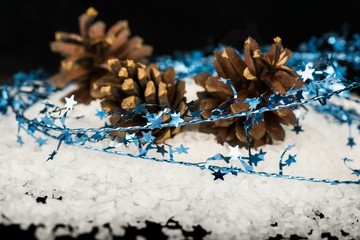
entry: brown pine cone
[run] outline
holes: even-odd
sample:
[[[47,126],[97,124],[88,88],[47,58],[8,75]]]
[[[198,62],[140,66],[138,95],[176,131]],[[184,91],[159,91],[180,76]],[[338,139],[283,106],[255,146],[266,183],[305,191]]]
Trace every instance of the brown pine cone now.
[[[71,81],[79,83],[79,89],[69,95],[75,94],[76,101],[87,104],[91,101],[90,90],[91,82],[99,78],[108,72],[106,61],[112,58],[116,58],[124,60],[129,59],[142,62],[146,62],[146,57],[150,56],[152,52],[152,47],[147,45],[143,45],[143,39],[137,36],[130,38],[130,31],[126,20],[119,21],[106,31],[106,26],[104,22],[100,21],[94,22],[98,12],[93,8],[89,8],[86,12],[79,17],[79,24],[80,34],[60,32],[55,32],[55,41],[50,44],[51,50],[64,56],[65,58],[61,63],[60,72],[51,78],[51,82],[58,88],[62,88]]]
[[[111,124],[117,127],[134,126],[141,126],[146,124],[146,119],[140,115],[136,116],[132,119],[127,121],[124,120],[119,122],[120,115],[116,113],[125,114],[132,110],[142,103],[158,105],[148,107],[149,113],[157,113],[161,110],[162,106],[167,106],[171,109],[182,114],[185,112],[186,103],[185,92],[185,81],[175,81],[175,72],[172,67],[168,68],[161,73],[156,64],[145,65],[131,60],[119,61],[116,59],[111,59],[107,62],[112,72],[97,80],[92,84],[91,93],[92,97],[99,99],[104,99],[101,103],[102,108],[107,112],[115,112],[110,119]],[[181,127],[171,127],[160,129],[154,129],[152,133],[156,138],[157,143],[163,142],[174,135],[181,131]],[[162,122],[169,122],[170,116],[167,115]],[[118,136],[122,139],[125,135],[124,131]],[[140,134],[140,130],[134,133]]]
[[[203,73],[195,76],[195,82],[206,90],[202,92],[198,92],[199,102],[199,108],[203,110],[202,117],[208,119],[211,115],[211,111],[226,103],[233,98],[234,94],[230,86],[220,81],[220,78],[230,79],[237,92],[237,102],[231,104],[229,113],[236,113],[249,110],[249,104],[242,102],[247,98],[261,97],[265,104],[269,102],[269,97],[273,94],[286,94],[291,88],[297,89],[302,87],[304,83],[296,72],[285,64],[291,56],[291,52],[282,46],[281,39],[276,36],[274,43],[269,51],[266,55],[260,50],[260,47],[254,39],[249,38],[245,41],[244,50],[244,60],[231,48],[227,48],[221,52],[216,50],[214,58],[214,66],[219,76],[212,76],[208,73]],[[285,132],[281,124],[290,125],[296,124],[296,118],[291,109],[286,108],[279,110],[270,112],[266,112],[262,114],[263,121],[257,124],[254,124],[249,132],[251,146],[256,148],[265,144],[272,144],[273,140],[279,140],[283,141],[285,137]],[[226,142],[232,145],[247,146],[244,127],[245,117],[233,118],[200,125],[200,131],[216,134],[218,142],[222,144]]]

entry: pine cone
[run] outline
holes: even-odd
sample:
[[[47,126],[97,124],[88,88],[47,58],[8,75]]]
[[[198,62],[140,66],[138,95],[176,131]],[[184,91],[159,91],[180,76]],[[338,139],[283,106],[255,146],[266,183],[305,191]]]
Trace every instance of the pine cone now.
[[[208,119],[211,115],[211,111],[229,102],[234,96],[233,92],[229,85],[219,81],[220,77],[230,79],[237,92],[237,102],[233,103],[229,103],[229,113],[236,113],[249,110],[249,104],[242,102],[247,98],[261,97],[263,102],[269,102],[269,97],[273,94],[286,94],[291,88],[296,89],[303,86],[303,82],[295,71],[289,67],[284,65],[291,56],[291,52],[282,46],[281,39],[277,36],[268,53],[264,55],[256,41],[250,37],[245,41],[244,50],[244,60],[231,48],[227,48],[221,52],[216,50],[214,58],[214,66],[219,76],[212,76],[208,73],[203,73],[195,76],[195,82],[206,90],[202,92],[198,92],[199,102],[199,108],[203,110],[202,117]],[[273,140],[279,140],[283,141],[285,137],[285,132],[281,124],[290,125],[296,124],[296,118],[291,109],[286,108],[279,110],[270,112],[266,112],[262,114],[263,121],[258,124],[254,124],[249,132],[251,146],[256,148],[265,144],[272,144]],[[222,144],[226,142],[232,145],[247,146],[244,126],[245,116],[200,125],[200,131],[216,134],[218,142]]]
[[[50,43],[51,51],[59,53],[65,57],[61,64],[60,72],[52,77],[51,81],[56,87],[61,88],[71,81],[79,83],[79,89],[69,95],[74,94],[78,102],[87,103],[91,102],[90,89],[91,82],[99,78],[108,72],[106,63],[110,58],[127,59],[131,59],[137,61],[146,62],[146,57],[151,55],[152,51],[152,47],[147,45],[143,45],[143,39],[137,36],[133,37],[129,39],[130,31],[126,20],[119,21],[109,28],[107,32],[105,23],[101,21],[93,22],[98,13],[94,8],[89,8],[86,12],[79,17],[79,22],[80,34],[57,32],[55,34],[56,41]]]
[[[132,60],[120,61],[116,59],[110,59],[108,63],[112,72],[92,83],[91,96],[98,99],[104,99],[101,103],[102,108],[107,112],[117,113],[111,116],[110,121],[115,127],[136,126],[146,125],[146,119],[140,115],[136,116],[131,120],[119,122],[120,114],[124,114],[132,110],[142,103],[159,105],[147,107],[150,113],[157,113],[161,110],[161,106],[165,105],[181,114],[185,113],[186,99],[184,96],[185,92],[185,81],[175,81],[175,70],[171,67],[166,69],[161,73],[156,64],[151,64],[147,66],[140,63],[136,63]],[[176,128],[172,128],[154,129],[152,133],[156,138],[157,143],[163,142],[174,135],[181,131],[181,127]],[[162,122],[168,122],[171,118],[167,115]],[[119,137],[123,138],[125,133],[123,131]],[[140,134],[137,130],[135,133]]]

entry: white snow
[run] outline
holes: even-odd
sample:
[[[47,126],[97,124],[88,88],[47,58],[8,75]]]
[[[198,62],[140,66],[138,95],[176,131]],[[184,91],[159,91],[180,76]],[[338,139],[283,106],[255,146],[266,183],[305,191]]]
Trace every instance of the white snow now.
[[[39,239],[50,239],[54,237],[50,231],[57,223],[70,224],[75,227],[74,235],[90,231],[93,226],[100,226],[108,222],[117,234],[123,233],[121,227],[130,224],[140,226],[146,219],[164,224],[171,216],[187,228],[200,224],[205,230],[213,232],[205,239],[263,239],[280,233],[288,237],[295,234],[313,239],[319,239],[322,232],[331,232],[332,235],[341,236],[340,229],[349,233],[349,237],[360,238],[360,216],[360,185],[332,185],[271,178],[242,174],[235,176],[227,174],[224,181],[214,181],[210,172],[196,168],[119,156],[63,145],[53,161],[46,161],[49,154],[56,148],[57,142],[49,139],[47,144],[40,148],[29,136],[21,134],[25,143],[21,148],[16,141],[17,125],[14,114],[0,116],[0,213],[12,221],[0,216],[0,223],[19,223],[25,229],[31,224],[44,224],[46,228],[39,228],[36,234]],[[288,153],[297,155],[297,162],[290,167],[284,168],[284,174],[290,174],[309,177],[358,180],[343,163],[342,158],[347,157],[359,161],[359,144],[352,149],[346,146],[349,128],[345,125],[338,125],[311,109],[302,123],[304,131],[298,135],[286,128],[286,140],[264,148],[266,162],[260,162],[257,169],[262,171],[277,172],[278,158],[285,147],[296,142],[296,147]],[[193,162],[199,162],[218,153],[229,154],[229,147],[217,144],[214,136],[198,132],[195,126],[191,126],[167,142],[175,146],[183,145],[190,148],[188,155],[179,155],[179,159],[186,159]],[[75,127],[97,127],[103,124],[95,115],[100,106],[98,101],[94,101],[90,106],[75,105],[71,116],[86,115],[82,121],[68,122]],[[194,85],[188,83],[188,100],[195,98],[195,92],[199,89]],[[58,99],[64,92],[53,94],[49,101],[53,103],[59,103]],[[39,196],[47,196],[46,204],[37,203],[35,199]],[[29,115],[36,116],[40,103],[29,110]],[[355,142],[360,143],[360,139],[354,128]],[[325,217],[321,218],[314,213],[322,212]],[[346,106],[352,105],[344,100],[342,103]],[[269,226],[277,221],[277,227]],[[239,150],[245,155],[245,149]],[[61,195],[62,201],[56,200]],[[312,228],[312,234],[308,235]]]

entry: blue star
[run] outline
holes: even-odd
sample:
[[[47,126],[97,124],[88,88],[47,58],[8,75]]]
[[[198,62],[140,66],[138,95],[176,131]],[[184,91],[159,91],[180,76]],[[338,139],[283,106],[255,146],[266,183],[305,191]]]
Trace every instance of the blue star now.
[[[142,131],[142,133],[143,137],[141,138],[140,139],[141,142],[146,143],[151,143],[156,139],[154,138],[156,137],[152,136],[152,132],[151,130],[147,132]]]
[[[180,147],[176,148],[177,153],[179,154],[183,153],[188,154],[188,152],[187,151],[191,148],[188,148],[184,147],[181,143]]]
[[[259,154],[258,152],[259,158],[263,161],[264,161],[264,157],[266,153],[267,152],[263,152],[263,151],[261,148]]]
[[[74,100],[74,96],[73,94],[70,98],[66,97],[65,98],[66,103],[64,107],[68,110],[73,110],[74,105],[77,104],[77,101]]]
[[[226,173],[222,173],[221,170],[216,171],[218,172],[213,172],[212,174],[214,177],[214,181],[218,179],[220,179],[224,181],[224,175],[226,175]]]
[[[302,126],[298,125],[294,125],[293,129],[290,131],[293,131],[297,133],[295,134],[299,134],[299,132],[304,132],[304,129],[303,131]]]
[[[295,159],[297,155],[290,155],[290,153],[288,158],[285,162],[287,166],[290,166],[291,164],[296,162],[296,159]]]
[[[200,110],[197,110],[191,113],[191,115],[192,119],[199,118],[201,118],[201,113],[204,111]]]
[[[21,147],[24,143],[21,136],[18,135],[17,137],[17,141],[20,145]]]
[[[101,120],[105,118],[106,116],[106,114],[104,110],[96,110],[96,114],[94,114],[100,118],[100,120]]]
[[[153,114],[147,113],[146,116],[144,116],[142,117],[147,118],[148,126],[149,126],[153,129],[154,128],[161,128],[161,123],[163,119],[159,116],[157,114]]]
[[[178,127],[180,123],[183,123],[184,121],[180,116],[180,112],[178,113],[170,114],[172,121],[171,119],[170,124],[174,124],[176,128],[177,127]]]
[[[43,119],[42,117],[42,122],[46,125],[53,126],[54,124],[54,119],[53,119],[48,115],[46,115]]]
[[[262,114],[260,113],[256,113],[256,115],[255,113],[253,117],[254,123],[258,124],[263,121]]]
[[[354,148],[352,147],[357,144],[354,142],[354,138],[350,137],[349,136],[347,145],[351,147],[349,148]]]
[[[250,110],[255,110],[257,106],[261,101],[260,102],[259,98],[247,98],[242,102],[246,103],[250,104],[249,105]]]
[[[55,155],[58,153],[54,150],[49,156],[47,160],[45,161],[53,160]]]
[[[314,82],[316,81],[312,81],[306,85],[306,88],[308,92],[314,91],[318,89],[319,88],[318,85],[317,86]]]
[[[264,156],[266,153],[267,152],[263,152],[262,149],[261,149],[259,153],[252,155],[254,154],[250,154],[249,159],[249,161],[248,159],[250,165],[251,165],[255,164],[253,165],[257,166],[258,162],[263,161],[264,161]]]
[[[36,139],[37,144],[38,142],[39,147],[41,147],[46,144],[47,144],[47,139],[43,139],[40,137]]]
[[[161,123],[163,119],[161,117],[157,117],[157,118],[150,120],[150,124],[151,128],[161,128]]]
[[[352,174],[357,176],[358,178],[360,175],[360,169],[353,169],[355,170],[351,170],[353,171]]]
[[[161,146],[157,145],[157,151],[155,152],[161,153],[164,158],[165,153],[167,153],[169,152],[165,150],[165,146],[163,145]]]

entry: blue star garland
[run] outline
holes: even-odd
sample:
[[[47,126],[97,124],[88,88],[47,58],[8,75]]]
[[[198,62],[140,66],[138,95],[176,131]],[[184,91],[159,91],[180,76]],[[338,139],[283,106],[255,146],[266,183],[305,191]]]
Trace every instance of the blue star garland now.
[[[34,139],[39,146],[46,144],[48,139],[54,139],[58,141],[57,149],[50,154],[47,161],[52,160],[59,151],[62,143],[102,152],[174,164],[197,167],[203,170],[208,169],[214,176],[214,180],[221,179],[228,173],[235,175],[240,173],[253,174],[261,176],[334,184],[360,184],[360,181],[344,181],[333,179],[320,179],[286,175],[283,174],[283,167],[291,167],[296,161],[297,154],[289,154],[287,160],[283,159],[286,153],[292,149],[294,145],[289,145],[279,157],[279,173],[267,173],[254,170],[258,163],[265,160],[265,152],[261,149],[259,153],[253,153],[250,147],[248,151],[248,156],[239,156],[235,159],[241,163],[241,167],[234,166],[230,160],[234,157],[217,154],[203,162],[196,163],[176,160],[178,154],[188,154],[189,148],[183,146],[175,147],[167,144],[159,145],[154,143],[153,129],[211,122],[237,117],[246,117],[245,130],[248,139],[248,132],[253,125],[263,121],[262,114],[268,111],[275,111],[284,108],[296,108],[310,106],[320,113],[332,116],[339,124],[348,123],[350,131],[352,124],[360,125],[360,115],[354,109],[346,109],[328,101],[333,97],[342,98],[359,103],[359,101],[350,98],[348,94],[349,90],[360,86],[360,82],[356,79],[350,81],[343,77],[344,71],[338,63],[340,54],[325,55],[325,62],[320,64],[322,53],[315,47],[309,47],[311,54],[304,54],[296,51],[291,61],[292,66],[299,66],[298,72],[307,85],[300,89],[292,89],[285,95],[271,94],[268,104],[264,103],[261,98],[251,98],[244,101],[250,105],[249,111],[232,114],[223,105],[213,111],[211,117],[207,119],[201,119],[201,109],[191,112],[190,108],[195,102],[187,103],[185,114],[181,115],[164,106],[158,114],[150,114],[147,108],[152,106],[144,104],[139,105],[132,111],[121,116],[120,120],[128,120],[139,114],[148,120],[146,126],[116,127],[110,126],[105,123],[102,128],[71,128],[67,127],[68,112],[77,107],[73,97],[67,98],[65,106],[61,108],[45,101],[37,119],[29,119],[24,116],[25,111],[36,102],[44,100],[54,91],[46,81],[47,77],[40,71],[28,74],[22,73],[15,75],[13,86],[0,86],[0,113],[4,114],[10,109],[15,113],[18,124],[17,142],[21,145],[25,143],[19,134],[21,130]],[[158,58],[159,68],[165,68],[169,65],[175,65],[176,71],[183,77],[191,77],[195,74],[205,71],[213,73],[212,58],[205,56],[203,52],[194,52],[188,55],[177,54],[177,58]],[[111,133],[126,132],[125,138],[121,139],[114,137],[107,147],[102,148],[93,144],[109,139]],[[138,148],[139,155],[119,150],[121,146],[129,146],[131,143]],[[340,43],[336,44],[337,38],[331,35],[335,51],[348,50],[347,44],[344,49]],[[114,113],[107,114],[102,110],[97,110],[96,115],[102,120]],[[356,144],[349,130],[348,146],[352,147]],[[303,131],[299,122],[292,128],[297,134]],[[236,97],[236,93],[229,79],[220,79],[224,84],[228,84],[233,90]],[[128,133],[139,130],[143,133],[141,137]],[[360,176],[360,169],[351,169],[353,175]],[[149,152],[156,152],[163,158],[151,157]],[[219,161],[224,161],[228,167],[221,167],[215,163]],[[168,123],[162,120],[168,116]],[[352,42],[359,45],[359,40]],[[81,120],[81,116],[74,119]],[[348,165],[348,160],[343,162]],[[232,101],[238,101],[235,97]]]

